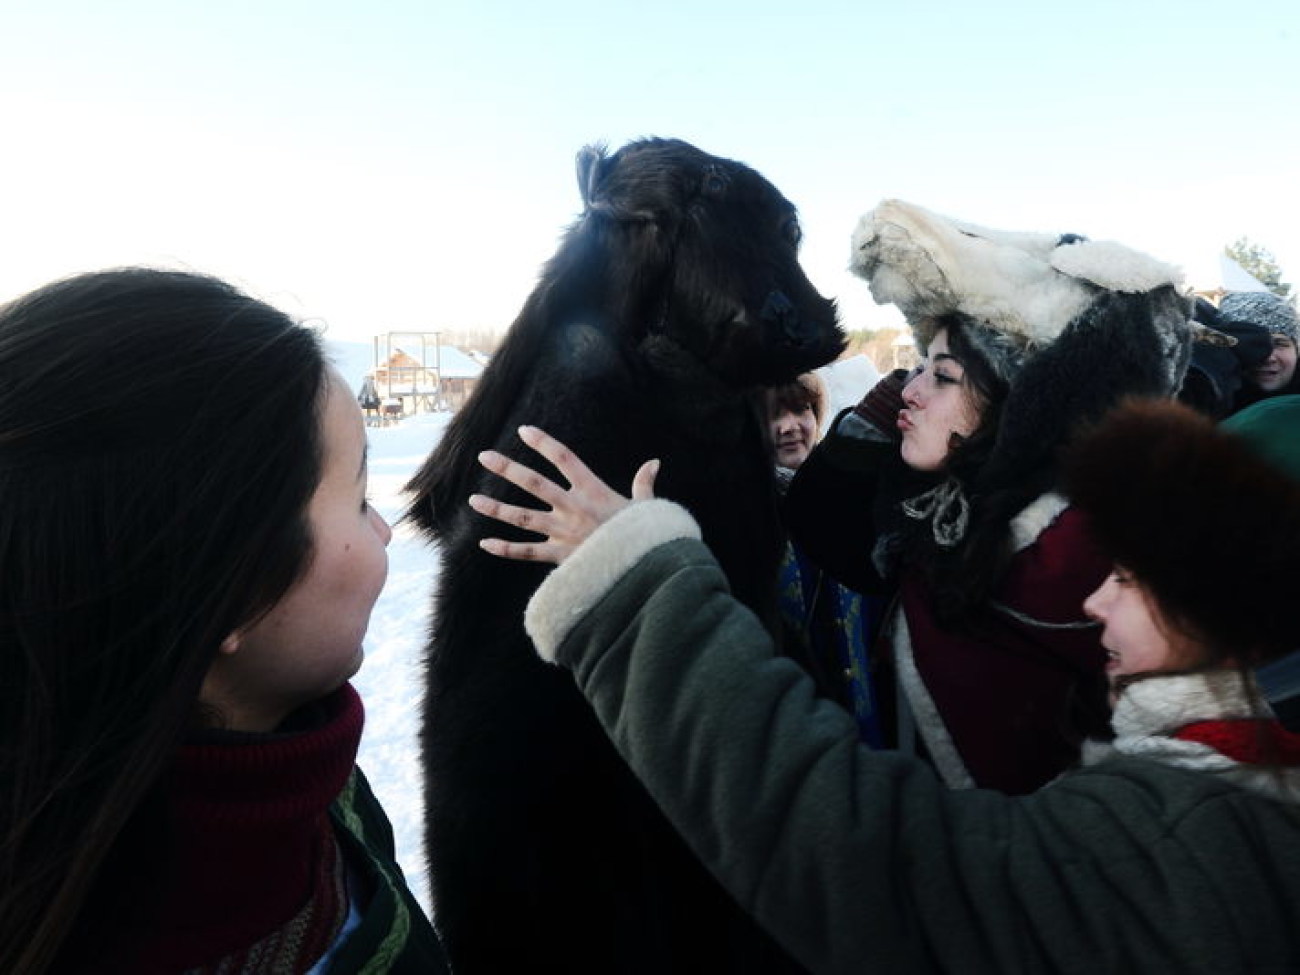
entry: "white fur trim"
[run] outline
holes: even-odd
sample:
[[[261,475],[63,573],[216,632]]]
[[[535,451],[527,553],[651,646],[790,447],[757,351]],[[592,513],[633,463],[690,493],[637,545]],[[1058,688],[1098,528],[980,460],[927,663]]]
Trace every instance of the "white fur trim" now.
[[[683,538],[701,539],[701,529],[685,508],[662,498],[631,503],[594,531],[558,568],[548,575],[529,601],[525,611],[525,628],[542,659],[553,663],[558,648],[573,627],[645,554],[664,543]]]
[[[1273,798],[1300,805],[1300,767],[1275,770],[1240,763],[1201,742],[1183,741],[1169,736],[1178,730],[1198,721],[1247,719],[1260,717],[1237,672],[1222,671],[1148,678],[1129,685],[1118,700],[1111,720],[1117,736],[1110,744],[1092,742],[1085,745],[1082,762],[1089,766],[1116,754],[1143,758],[1171,766],[1213,775],[1236,786]],[[1260,708],[1267,716],[1267,706],[1261,703]]]
[[[1019,552],[1033,544],[1044,531],[1053,524],[1070,503],[1058,492],[1048,492],[1035,499],[1012,519],[1009,526],[1013,552]]]
[[[935,768],[946,785],[953,789],[973,788],[975,784],[915,664],[909,630],[901,605],[894,610],[892,645],[899,687],[915,721],[915,726],[926,747]]]

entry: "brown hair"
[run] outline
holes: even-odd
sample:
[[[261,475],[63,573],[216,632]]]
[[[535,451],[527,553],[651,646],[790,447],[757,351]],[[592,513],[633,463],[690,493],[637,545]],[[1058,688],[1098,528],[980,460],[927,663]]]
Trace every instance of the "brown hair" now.
[[[784,409],[796,413],[807,407],[812,407],[819,429],[824,420],[827,400],[824,383],[816,373],[808,372],[799,376],[787,383],[769,388],[767,392],[767,405],[769,418]]]

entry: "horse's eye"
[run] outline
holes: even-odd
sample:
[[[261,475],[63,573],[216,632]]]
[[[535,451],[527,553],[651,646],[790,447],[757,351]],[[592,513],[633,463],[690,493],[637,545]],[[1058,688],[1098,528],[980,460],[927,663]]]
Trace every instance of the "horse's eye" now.
[[[706,172],[703,183],[703,192],[708,195],[713,196],[718,196],[723,194],[727,186],[727,180],[722,174],[715,171]]]
[[[791,219],[784,224],[783,233],[788,242],[797,247],[802,242],[802,230],[797,220]]]

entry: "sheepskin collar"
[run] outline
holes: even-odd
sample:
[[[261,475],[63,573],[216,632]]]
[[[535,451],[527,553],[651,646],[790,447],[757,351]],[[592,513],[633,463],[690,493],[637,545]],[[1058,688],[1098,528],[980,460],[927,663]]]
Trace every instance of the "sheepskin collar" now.
[[[1028,547],[1036,541],[1043,531],[1052,525],[1068,506],[1068,502],[1059,492],[1046,492],[1028,505],[1011,520],[1009,527],[1013,551],[1018,552]]]

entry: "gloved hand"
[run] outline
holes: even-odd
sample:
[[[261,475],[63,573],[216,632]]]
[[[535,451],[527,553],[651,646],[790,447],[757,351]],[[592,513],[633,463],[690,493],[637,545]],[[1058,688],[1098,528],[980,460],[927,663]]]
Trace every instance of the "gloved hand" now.
[[[1194,321],[1204,327],[1211,330],[1210,335],[1195,336],[1192,350],[1194,361],[1198,351],[1206,351],[1204,347],[1222,347],[1228,349],[1242,370],[1250,370],[1263,363],[1272,352],[1272,336],[1265,328],[1251,321],[1239,321],[1224,316],[1209,301],[1197,297],[1193,314]]]
[[[888,373],[853,407],[853,411],[890,440],[901,441],[902,437],[897,425],[898,412],[904,407],[902,390],[912,376],[912,372],[899,368]]]

